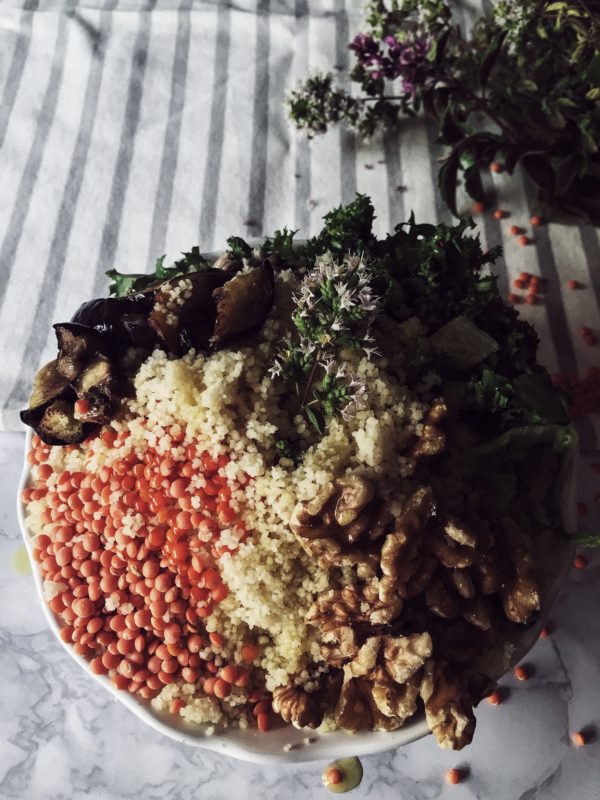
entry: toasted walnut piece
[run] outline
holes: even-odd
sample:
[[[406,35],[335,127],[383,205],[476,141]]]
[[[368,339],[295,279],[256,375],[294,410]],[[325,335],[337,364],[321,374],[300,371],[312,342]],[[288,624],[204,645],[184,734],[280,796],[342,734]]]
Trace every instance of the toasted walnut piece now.
[[[463,569],[470,566],[474,563],[476,556],[473,548],[457,544],[452,540],[440,533],[437,533],[430,537],[429,544],[431,551],[438,560],[444,567]]]
[[[424,702],[426,719],[431,730],[442,748],[458,750],[471,742],[475,727],[475,721],[473,713],[473,701],[466,688],[460,681],[446,662],[429,660],[425,666],[424,673],[420,688],[420,695]]]
[[[488,552],[478,554],[477,559],[472,568],[478,584],[480,592],[484,595],[491,595],[499,592],[503,584],[503,579],[502,572],[497,553],[493,550]]]
[[[338,487],[342,489],[335,506],[335,518],[339,526],[346,526],[353,522],[357,517],[359,513],[374,497],[375,491],[372,482],[356,474],[352,474],[337,480]]]
[[[446,535],[459,544],[474,548],[477,544],[477,536],[465,522],[455,517],[449,517],[446,521],[443,527]]]
[[[355,732],[372,729],[373,719],[371,708],[371,689],[367,681],[345,676],[335,710],[335,720],[338,727],[348,731]]]
[[[364,533],[370,529],[373,515],[372,509],[367,507],[360,512],[354,519],[347,523],[344,527],[342,540],[346,544],[352,545],[356,543]]]
[[[358,649],[356,638],[353,628],[349,625],[336,625],[322,630],[321,643],[320,651],[325,662],[331,666],[336,667],[340,667],[355,656]]]
[[[462,598],[469,599],[475,597],[475,587],[472,579],[468,571],[464,569],[448,569],[446,574],[449,580]]]
[[[434,575],[427,588],[425,594],[425,602],[428,608],[435,614],[440,617],[448,619],[456,618],[461,614],[461,608],[458,599],[443,582],[439,574]]]
[[[441,422],[447,415],[448,409],[446,402],[443,398],[437,398],[433,400],[429,410],[426,414],[425,421],[436,424]]]
[[[317,695],[308,693],[301,688],[292,686],[277,687],[273,692],[273,709],[288,723],[292,723],[297,727],[304,727],[317,728],[322,722],[324,711]]]
[[[444,450],[446,442],[446,437],[443,431],[436,425],[424,422],[421,436],[411,450],[410,455],[413,459],[418,460],[421,458],[434,456],[440,454]]]
[[[343,548],[341,544],[329,539],[318,539],[313,541],[307,540],[301,540],[302,547],[317,560],[320,565],[326,568],[333,566],[356,566],[358,578],[365,580],[375,575],[378,564],[378,558],[376,552],[365,551],[357,547],[352,548],[348,547]]]
[[[397,683],[402,684],[417,673],[427,659],[431,657],[433,650],[431,636],[426,632],[402,636],[383,636],[383,661],[389,674]]]
[[[462,606],[462,613],[465,620],[476,627],[482,630],[489,630],[492,626],[492,617],[491,608],[488,599],[482,596],[478,596],[471,599],[464,600]]]
[[[374,498],[375,491],[372,482],[360,476],[353,474],[327,484],[312,500],[297,503],[290,518],[290,526],[305,551],[315,558],[321,566],[358,566],[362,578],[374,575],[378,564],[378,556],[372,543],[382,536],[392,520],[392,516],[382,503]]]
[[[367,675],[375,669],[380,651],[383,643],[382,637],[376,636],[368,638],[358,651],[357,655],[349,665],[349,669],[353,677],[362,677]]]
[[[417,596],[423,592],[430,582],[431,578],[438,566],[437,562],[434,558],[428,557],[424,557],[414,575],[408,580],[406,584],[399,586],[399,594],[405,599],[411,599]]]
[[[351,677],[349,673],[345,673],[345,677],[335,711],[335,719],[338,727],[348,731],[355,732],[362,730],[372,730],[389,731],[396,730],[404,724],[405,717],[396,715],[390,716],[381,712],[374,698],[374,685],[366,679]],[[396,695],[390,698],[390,704],[395,701],[396,707],[410,707],[410,690],[405,693],[403,687],[398,686]],[[386,687],[387,683],[380,686]]]
[[[332,666],[339,667],[354,657],[359,649],[352,624],[357,621],[364,621],[364,617],[361,611],[361,602],[357,590],[353,587],[347,587],[341,590],[329,590],[319,596],[311,606],[305,618],[306,622],[317,627],[321,630],[321,653],[325,661]]]
[[[527,536],[511,518],[504,518],[501,522],[501,527],[505,537],[507,548],[513,571],[513,575],[507,582],[502,591],[502,596],[504,611],[509,620],[516,623],[526,623],[532,613],[540,609],[540,587],[536,576],[530,542]]]
[[[391,622],[399,616],[403,608],[403,600],[399,592],[396,596],[389,596],[384,602],[379,595],[379,580],[376,577],[364,586],[362,593],[364,600],[361,604],[361,610],[368,619],[371,624],[386,624]]]
[[[404,721],[413,716],[417,709],[417,699],[419,695],[420,673],[417,673],[404,684],[400,685],[390,680],[380,682],[374,681],[372,689],[372,698],[380,713],[387,717],[400,719]]]
[[[372,508],[372,516],[369,525],[368,537],[370,541],[375,542],[383,536],[389,528],[394,519],[387,505],[382,501],[375,501]]]
[[[433,402],[423,421],[423,428],[422,435],[412,448],[410,454],[413,459],[418,460],[423,457],[427,457],[437,455],[444,450],[446,442],[446,437],[444,433],[438,426],[446,416],[448,410],[445,402],[443,398],[437,398]]]
[[[383,575],[379,585],[380,589],[380,598],[384,601],[396,595],[398,586],[407,582],[416,572],[420,563],[418,553],[424,530],[433,512],[433,496],[430,488],[423,488],[414,493],[407,503],[401,515],[397,520],[395,531],[387,535],[382,547],[380,564]]]
[[[324,517],[323,513],[329,501],[335,493],[335,487],[333,483],[329,482],[315,497],[308,501],[298,502],[292,512],[290,520],[290,527],[295,534],[305,539],[323,538],[328,535],[328,524]]]
[[[341,623],[346,622],[360,615],[360,599],[356,587],[346,587],[342,589],[330,589],[318,596],[311,606],[305,618],[307,622],[316,625],[320,625],[326,622],[335,621]]]

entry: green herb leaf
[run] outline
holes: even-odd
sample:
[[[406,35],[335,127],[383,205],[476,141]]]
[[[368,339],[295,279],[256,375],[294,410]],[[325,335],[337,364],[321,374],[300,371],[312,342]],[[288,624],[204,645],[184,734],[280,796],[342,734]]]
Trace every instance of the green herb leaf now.
[[[243,238],[235,236],[227,238],[227,244],[228,250],[234,258],[249,258],[252,254],[252,249],[248,243]]]
[[[191,272],[196,272],[207,267],[208,263],[201,253],[196,245],[190,252],[183,254],[183,258],[176,261],[172,267],[164,267],[165,255],[157,259],[154,272],[150,274],[143,273],[125,274],[114,269],[106,272],[107,277],[111,280],[109,287],[109,296],[122,297],[131,293],[144,291],[156,284]]]
[[[373,242],[372,229],[374,217],[374,210],[370,199],[364,195],[357,194],[356,199],[346,206],[340,206],[324,216],[324,228],[318,236],[310,240],[302,252],[312,260],[317,256],[329,252],[337,253],[344,252],[357,252],[364,248],[368,248]]]
[[[458,179],[459,157],[459,153],[454,151],[445,161],[439,171],[438,178],[438,184],[442,197],[452,213],[458,216],[456,205],[456,192]]]
[[[308,420],[318,434],[322,435],[324,432],[324,420],[323,416],[320,412],[313,410],[311,407],[307,406],[304,408],[304,412]]]
[[[501,49],[507,35],[507,31],[503,31],[497,36],[496,40],[488,50],[482,62],[479,72],[479,80],[481,88],[485,88],[485,87],[496,62]]]

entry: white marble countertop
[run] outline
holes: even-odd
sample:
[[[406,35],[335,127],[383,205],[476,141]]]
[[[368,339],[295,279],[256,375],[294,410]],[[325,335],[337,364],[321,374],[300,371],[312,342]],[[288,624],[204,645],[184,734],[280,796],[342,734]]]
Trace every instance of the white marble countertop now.
[[[47,629],[30,576],[19,575],[10,564],[21,543],[15,510],[15,494],[22,461],[23,436],[0,432],[0,582],[2,602],[0,606],[0,799],[23,798],[30,800],[106,800],[141,797],[145,800],[240,799],[291,800],[332,796],[321,786],[322,763],[282,768],[249,765],[178,744],[155,733],[95,685],[68,656]],[[490,798],[494,800],[592,800],[600,798],[600,738],[594,732],[600,721],[600,556],[588,554],[590,564],[586,570],[574,570],[552,616],[555,628],[550,637],[538,642],[525,661],[535,667],[535,675],[524,684],[509,676],[500,683],[508,691],[504,703],[494,708],[484,701],[477,712],[478,724],[474,743],[459,753],[440,751],[431,737],[377,756],[363,758],[364,780],[349,797],[403,800]],[[600,527],[600,508],[592,498],[600,489],[600,476],[590,472],[590,457],[582,465],[581,498],[591,509],[582,520],[588,530]],[[450,767],[464,767],[467,776],[460,785],[448,786],[443,777]],[[584,747],[574,747],[569,733],[589,728],[592,740]]]

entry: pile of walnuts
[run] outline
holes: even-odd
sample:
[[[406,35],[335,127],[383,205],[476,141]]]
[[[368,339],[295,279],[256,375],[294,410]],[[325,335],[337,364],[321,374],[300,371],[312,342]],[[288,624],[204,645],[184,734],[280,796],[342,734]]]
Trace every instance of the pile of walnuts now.
[[[442,747],[460,749],[471,741],[475,724],[473,708],[492,684],[468,664],[470,654],[484,649],[492,633],[513,623],[526,623],[540,606],[540,592],[528,537],[510,517],[493,526],[473,514],[468,521],[437,509],[431,487],[420,488],[411,496],[396,519],[377,495],[372,481],[352,473],[327,485],[312,501],[298,503],[289,524],[304,549],[326,567],[353,566],[356,579],[351,585],[328,590],[316,598],[305,619],[319,631],[322,659],[330,666],[328,685],[311,695],[299,687],[282,687],[274,692],[274,707],[286,721],[302,726],[318,727],[328,706],[333,707],[337,726],[350,731],[398,729],[422,704],[430,727]],[[466,630],[471,651],[457,654],[460,644],[449,630],[460,621],[459,630]],[[443,435],[431,420],[431,445],[418,445],[437,455]]]

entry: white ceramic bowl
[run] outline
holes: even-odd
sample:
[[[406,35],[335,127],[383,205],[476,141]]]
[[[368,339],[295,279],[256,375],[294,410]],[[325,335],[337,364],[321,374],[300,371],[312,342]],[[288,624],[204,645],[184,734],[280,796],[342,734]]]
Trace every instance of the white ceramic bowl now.
[[[117,690],[108,677],[96,675],[92,672],[88,661],[75,653],[72,647],[60,638],[58,621],[43,598],[43,584],[38,564],[32,557],[32,537],[26,526],[24,508],[21,498],[23,489],[29,484],[30,468],[25,457],[17,503],[18,516],[22,533],[32,566],[37,593],[50,628],[59,642],[69,654],[91,677],[147,724],[164,735],[188,745],[211,750],[246,761],[257,763],[298,763],[321,760],[328,760],[351,755],[359,756],[381,752],[406,744],[422,737],[429,732],[423,716],[416,717],[399,730],[391,732],[365,732],[352,735],[341,731],[321,735],[308,729],[298,730],[290,725],[277,728],[265,733],[254,730],[232,729],[206,736],[203,730],[169,714],[156,712],[149,702],[139,699],[127,692]],[[553,540],[547,551],[544,599],[542,611],[536,624],[525,631],[519,641],[512,663],[519,661],[535,642],[571,566],[574,549],[573,541]],[[574,531],[576,520],[576,476],[577,454],[574,449],[564,467],[561,497],[565,530]],[[31,431],[27,431],[25,453],[29,451],[31,443]],[[284,750],[284,745],[292,745],[291,749]]]

